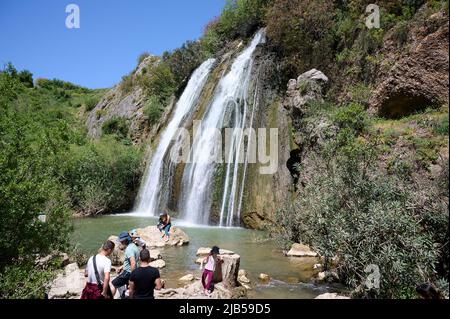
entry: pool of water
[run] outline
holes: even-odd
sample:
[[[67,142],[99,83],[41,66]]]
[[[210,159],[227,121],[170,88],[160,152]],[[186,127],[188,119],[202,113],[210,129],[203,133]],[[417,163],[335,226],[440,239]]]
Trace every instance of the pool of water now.
[[[312,265],[317,262],[314,258],[301,259],[285,257],[280,249],[275,246],[273,242],[269,240],[264,232],[239,228],[202,227],[184,224],[180,221],[174,220],[174,225],[180,227],[186,232],[190,239],[189,245],[178,247],[168,247],[160,249],[162,256],[166,263],[166,267],[161,270],[161,275],[166,281],[167,287],[175,287],[179,285],[178,279],[182,276],[189,273],[200,276],[199,265],[195,264],[196,252],[199,247],[210,247],[216,245],[221,248],[231,250],[241,256],[241,268],[247,271],[252,282],[255,286],[249,293],[249,298],[311,298],[328,291],[334,291],[333,287],[311,284],[310,279],[314,271]],[[91,254],[97,251],[98,247],[111,235],[117,235],[122,231],[128,231],[134,228],[141,228],[156,224],[156,218],[127,215],[116,215],[91,218],[75,219],[72,241],[78,245],[79,249],[87,254]],[[260,273],[268,273],[272,280],[267,284],[260,283],[257,278]]]

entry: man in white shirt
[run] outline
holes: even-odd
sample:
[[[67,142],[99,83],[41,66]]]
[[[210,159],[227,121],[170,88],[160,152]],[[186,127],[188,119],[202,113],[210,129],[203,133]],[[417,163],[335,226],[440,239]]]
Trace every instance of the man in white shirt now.
[[[110,280],[111,260],[107,257],[113,252],[115,245],[113,242],[108,240],[103,245],[99,253],[96,255],[89,258],[85,271],[85,277],[87,277],[87,282],[82,294],[81,299],[108,299],[112,297],[109,285]]]

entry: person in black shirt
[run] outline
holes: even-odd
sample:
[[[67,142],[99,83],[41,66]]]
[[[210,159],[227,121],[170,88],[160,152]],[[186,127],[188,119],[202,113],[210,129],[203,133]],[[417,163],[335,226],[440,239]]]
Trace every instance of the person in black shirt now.
[[[159,290],[162,288],[162,285],[158,269],[154,268],[149,265],[150,261],[150,253],[148,249],[143,249],[140,253],[140,267],[134,270],[131,274],[129,281],[129,299],[154,299],[154,289]]]

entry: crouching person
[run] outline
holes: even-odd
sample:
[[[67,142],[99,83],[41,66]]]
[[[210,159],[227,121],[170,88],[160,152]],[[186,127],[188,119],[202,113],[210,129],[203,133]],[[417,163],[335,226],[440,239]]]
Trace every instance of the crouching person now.
[[[129,298],[136,299],[154,299],[154,290],[160,290],[162,287],[159,270],[149,265],[151,261],[150,253],[148,249],[143,249],[140,253],[140,267],[133,271],[130,277],[129,282]]]
[[[128,232],[122,232],[119,236],[119,241],[121,244],[121,248],[125,249],[124,258],[124,262],[123,266],[118,269],[119,274],[112,282],[113,287],[112,292],[113,296],[115,295],[117,288],[121,292],[120,296],[123,300],[126,296],[125,295],[129,281],[130,276],[132,272],[139,266],[139,248],[133,243],[131,238]]]
[[[113,296],[109,286],[111,266],[111,261],[108,257],[114,249],[115,245],[113,242],[108,240],[102,246],[99,253],[89,258],[85,272],[85,277],[87,277],[87,282],[85,287],[82,292],[81,299],[111,299]]]

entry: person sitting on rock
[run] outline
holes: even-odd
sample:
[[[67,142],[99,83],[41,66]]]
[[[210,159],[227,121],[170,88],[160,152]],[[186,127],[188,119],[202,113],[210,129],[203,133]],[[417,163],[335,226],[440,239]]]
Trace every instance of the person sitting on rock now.
[[[150,253],[148,249],[143,249],[140,253],[140,257],[141,263],[140,267],[134,270],[131,274],[129,281],[129,299],[154,299],[154,290],[160,290],[162,287],[159,270],[149,265],[151,261]]]
[[[134,244],[132,244],[132,240],[128,232],[122,232],[119,236],[119,241],[121,244],[121,249],[125,249],[123,266],[121,266],[118,270],[119,275],[112,282],[113,287],[112,289],[113,297],[117,289],[125,286],[125,288],[121,294],[121,298],[125,298],[124,294],[126,290],[126,287],[128,284],[131,273],[133,271],[139,266],[139,248]]]
[[[82,292],[81,299],[109,299],[114,298],[109,285],[110,279],[111,261],[108,257],[114,250],[115,245],[112,241],[108,240],[102,246],[98,254],[90,257],[85,270],[85,277],[87,277],[86,285]]]
[[[164,237],[166,242],[167,241],[170,239],[170,235],[169,232],[172,225],[171,224],[171,216],[166,212],[164,212],[160,217],[160,222],[158,225],[159,230],[160,228],[160,232],[164,232],[162,236],[163,239]]]
[[[131,233],[129,233],[133,243],[137,246],[143,249],[147,248],[146,247],[146,242],[141,238],[139,236],[136,229],[134,229],[129,232]]]
[[[201,265],[205,264],[206,263],[202,276],[202,284],[204,289],[204,293],[207,295],[211,294],[212,288],[212,283],[216,266],[222,262],[221,258],[218,256],[220,251],[219,247],[215,246],[211,249],[211,250],[208,256],[203,260]]]

